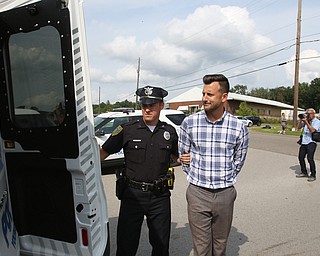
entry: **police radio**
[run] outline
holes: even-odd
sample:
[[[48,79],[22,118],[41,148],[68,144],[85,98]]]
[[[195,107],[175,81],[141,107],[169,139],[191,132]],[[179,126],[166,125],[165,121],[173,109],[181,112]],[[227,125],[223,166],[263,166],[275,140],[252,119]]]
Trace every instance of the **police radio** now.
[[[175,175],[174,174],[174,168],[170,168],[172,167],[168,168],[167,176],[168,186],[169,189],[172,190],[174,186]]]

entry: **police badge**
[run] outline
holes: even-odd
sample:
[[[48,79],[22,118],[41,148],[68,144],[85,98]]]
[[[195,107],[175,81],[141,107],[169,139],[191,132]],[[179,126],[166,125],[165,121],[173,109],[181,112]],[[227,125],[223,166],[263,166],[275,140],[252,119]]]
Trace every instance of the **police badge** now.
[[[170,133],[167,131],[165,131],[163,135],[164,135],[164,139],[168,141],[169,139],[170,141]]]
[[[153,91],[153,88],[151,87],[146,87],[145,90],[145,94],[148,96],[152,95]]]

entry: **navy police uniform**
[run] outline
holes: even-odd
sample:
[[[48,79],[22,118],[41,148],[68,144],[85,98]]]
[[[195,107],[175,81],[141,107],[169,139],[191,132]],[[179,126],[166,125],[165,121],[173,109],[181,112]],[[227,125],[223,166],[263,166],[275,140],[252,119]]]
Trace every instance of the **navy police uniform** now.
[[[142,223],[145,215],[147,218],[147,223],[149,230],[149,239],[152,246],[152,255],[169,255],[169,245],[171,218],[170,192],[167,186],[162,186],[161,182],[166,176],[170,162],[170,155],[178,156],[178,137],[174,127],[164,122],[159,121],[152,132],[141,117],[141,120],[133,121],[118,127],[112,134],[108,140],[102,145],[103,149],[110,154],[117,153],[122,147],[125,155],[125,175],[127,178],[127,185],[122,196],[118,222],[117,237],[117,255],[135,255],[138,248]],[[146,87],[140,89],[136,92],[142,104],[153,104],[160,101],[168,94],[165,90],[155,87]],[[156,186],[159,180],[161,185]]]

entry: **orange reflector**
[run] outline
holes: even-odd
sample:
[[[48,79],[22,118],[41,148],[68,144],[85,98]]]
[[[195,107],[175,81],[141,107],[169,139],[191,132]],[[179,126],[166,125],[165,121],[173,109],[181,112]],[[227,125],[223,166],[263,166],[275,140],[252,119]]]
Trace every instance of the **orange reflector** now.
[[[15,146],[14,141],[4,141],[5,148],[15,148]]]
[[[87,229],[83,228],[82,230],[81,228],[82,238],[82,242],[84,246],[88,246],[89,241],[88,240],[88,233]]]

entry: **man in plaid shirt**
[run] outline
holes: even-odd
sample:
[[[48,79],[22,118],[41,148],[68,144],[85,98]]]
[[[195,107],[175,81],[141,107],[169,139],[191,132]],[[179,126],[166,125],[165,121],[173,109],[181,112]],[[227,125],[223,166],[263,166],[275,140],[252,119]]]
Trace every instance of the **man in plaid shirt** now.
[[[181,125],[179,140],[179,149],[183,170],[187,175],[187,179],[189,183],[186,194],[188,205],[188,217],[192,235],[194,255],[226,255],[226,250],[227,242],[232,223],[234,202],[236,198],[237,192],[233,185],[236,183],[236,178],[244,163],[247,152],[249,139],[247,127],[239,120],[225,110],[224,105],[228,98],[229,86],[228,80],[224,75],[218,74],[204,76],[203,81],[204,85],[202,94],[203,110],[186,118]]]

